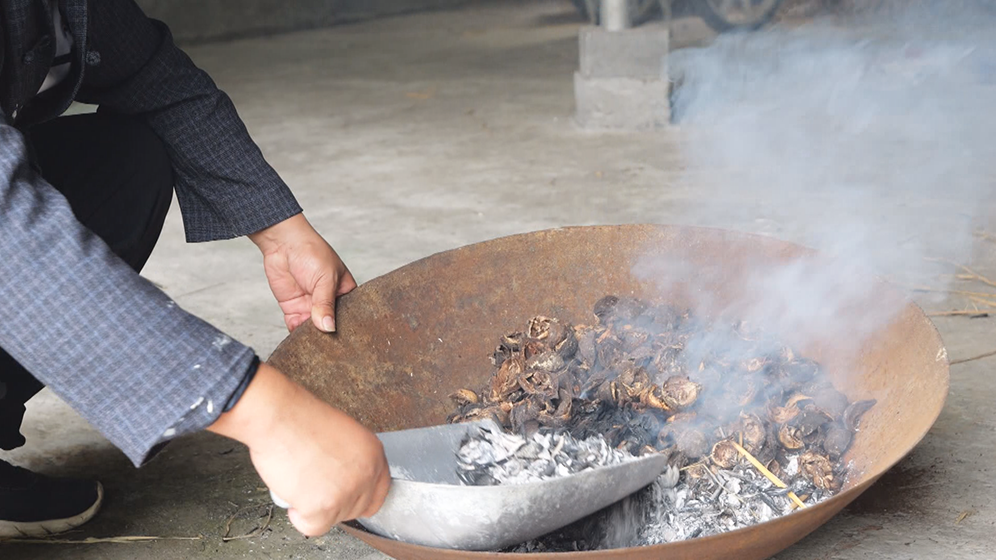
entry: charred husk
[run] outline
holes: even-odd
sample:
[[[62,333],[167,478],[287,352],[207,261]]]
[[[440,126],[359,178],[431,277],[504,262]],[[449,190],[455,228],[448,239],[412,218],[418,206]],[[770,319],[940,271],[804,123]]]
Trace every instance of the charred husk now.
[[[557,444],[607,446],[601,457],[606,463],[647,453],[664,453],[681,477],[668,477],[615,506],[554,534],[516,547],[516,551],[586,550],[668,542],[740,528],[791,512],[796,506],[789,492],[810,505],[840,492],[847,471],[842,461],[864,414],[875,401],[851,401],[833,386],[817,362],[801,356],[763,332],[744,323],[722,324],[697,319],[690,311],[611,294],[594,303],[592,324],[570,324],[554,317],[536,316],[519,330],[501,336],[491,357],[492,373],[483,386],[463,389],[450,396],[457,407],[449,422],[492,419],[512,435],[490,435],[492,448],[499,437],[515,437],[516,453],[464,462],[472,467],[462,474],[467,484],[493,484],[516,480],[507,472],[557,476]],[[781,490],[746,460],[746,451],[789,486]],[[544,452],[545,466],[536,466],[517,452],[526,447]]]

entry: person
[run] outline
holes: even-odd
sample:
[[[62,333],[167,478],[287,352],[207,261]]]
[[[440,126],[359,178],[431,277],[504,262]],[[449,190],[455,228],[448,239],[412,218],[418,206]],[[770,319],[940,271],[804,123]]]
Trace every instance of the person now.
[[[47,385],[140,467],[176,437],[206,429],[244,443],[263,482],[290,505],[289,519],[303,535],[322,535],[338,522],[376,513],[391,484],[383,449],[373,433],[258,358],[255,351],[183,309],[139,274],[157,241],[175,190],[188,242],[248,237],[262,251],[264,271],[290,331],[308,322],[328,333],[334,332],[334,301],[357,285],[332,247],[310,225],[292,193],[254,144],[228,96],[175,45],[167,25],[147,17],[133,0],[5,0],[0,6],[0,263],[0,448],[10,450],[26,444],[20,432],[26,401]],[[46,477],[0,460],[0,536],[44,535],[71,529],[89,520],[100,507],[104,489],[97,481]],[[93,113],[65,115],[73,101],[98,107]]]

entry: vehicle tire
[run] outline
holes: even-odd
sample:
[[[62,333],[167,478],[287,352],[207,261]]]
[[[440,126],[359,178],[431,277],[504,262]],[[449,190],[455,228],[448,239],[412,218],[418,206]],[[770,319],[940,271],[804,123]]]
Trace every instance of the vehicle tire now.
[[[696,13],[712,28],[718,32],[734,30],[756,30],[769,22],[780,7],[782,0],[692,0]]]
[[[631,24],[634,26],[640,25],[660,15],[661,11],[660,0],[628,0]],[[581,16],[595,25],[599,25],[600,21],[598,12],[600,2],[596,0],[593,4],[595,12],[591,15],[587,0],[571,0],[576,9]]]

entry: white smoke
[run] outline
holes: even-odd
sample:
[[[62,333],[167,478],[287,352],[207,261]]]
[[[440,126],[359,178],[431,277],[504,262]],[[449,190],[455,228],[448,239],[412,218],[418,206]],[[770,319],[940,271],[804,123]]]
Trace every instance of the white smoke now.
[[[984,203],[992,200],[996,120],[996,36],[992,10],[967,11],[962,2],[956,15],[942,3],[921,3],[881,21],[826,19],[795,28],[772,28],[756,32],[722,35],[710,46],[672,53],[669,63],[675,83],[673,107],[691,169],[723,170],[720,174],[734,179],[708,186],[682,211],[687,223],[728,228],[755,223],[774,224],[777,236],[819,249],[824,257],[800,259],[783,266],[761,265],[736,280],[745,286],[743,299],[719,304],[701,292],[696,306],[717,315],[745,319],[773,331],[818,339],[852,339],[858,344],[888,324],[902,308],[900,300],[884,298],[872,279],[877,274],[904,284],[938,283],[938,266],[926,256],[965,262],[971,257],[972,232]],[[675,282],[701,281],[718,272],[692,266],[681,256],[665,259],[649,257],[636,264],[635,275],[657,281],[665,292]]]
[[[761,232],[820,251],[777,266],[762,258],[731,276],[736,267],[697,254],[695,245],[663,257],[652,250],[632,268],[635,277],[656,283],[663,298],[675,290],[692,297],[695,312],[728,323],[742,320],[766,331],[775,338],[768,349],[720,328],[690,340],[683,353],[691,372],[707,355],[749,359],[760,352],[778,352],[777,339],[791,339],[799,351],[829,339],[836,350],[855,350],[895,319],[905,306],[904,292],[884,293],[875,277],[893,280],[897,286],[929,283],[945,289],[938,265],[927,257],[970,262],[974,229],[993,200],[996,153],[996,19],[990,5],[967,9],[966,2],[917,1],[874,20],[867,10],[850,19],[826,18],[797,28],[777,27],[721,36],[709,46],[672,53],[668,63],[675,85],[673,112],[697,196],[679,211],[685,224]],[[604,547],[632,545],[632,528],[641,524],[639,513],[621,506],[614,510]],[[734,282],[740,289],[733,301],[710,288]]]

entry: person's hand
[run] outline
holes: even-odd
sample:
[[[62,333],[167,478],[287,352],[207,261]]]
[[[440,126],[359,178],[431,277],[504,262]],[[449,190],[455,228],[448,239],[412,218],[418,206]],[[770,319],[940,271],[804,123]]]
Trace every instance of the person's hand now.
[[[288,517],[298,531],[307,536],[322,536],[337,523],[375,514],[384,502],[390,486],[389,469],[381,442],[375,435],[344,413],[328,405],[269,365],[263,363],[237,404],[209,427],[210,431],[241,441],[249,447],[251,459],[264,483],[279,497],[289,503]]]
[[[271,290],[283,311],[285,323],[289,331],[293,331],[310,317],[318,329],[327,332],[335,331],[335,299],[356,288],[356,282],[345,265],[333,249],[314,229],[301,213],[290,218],[249,236],[262,252],[264,269]]]

